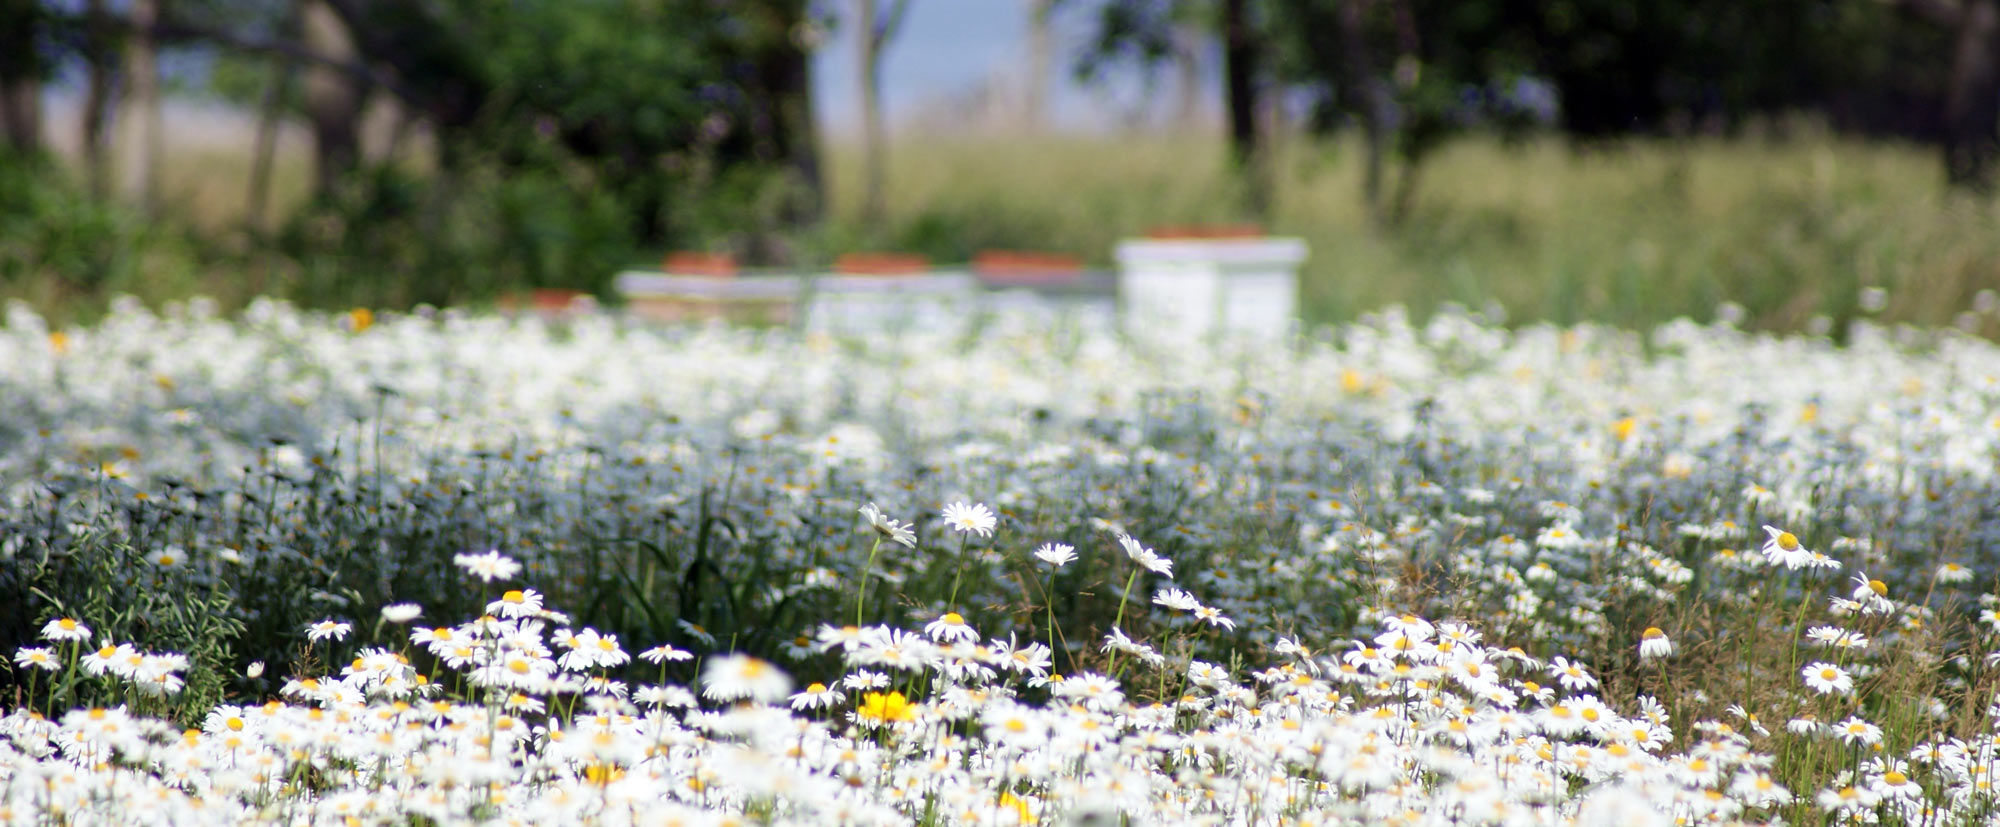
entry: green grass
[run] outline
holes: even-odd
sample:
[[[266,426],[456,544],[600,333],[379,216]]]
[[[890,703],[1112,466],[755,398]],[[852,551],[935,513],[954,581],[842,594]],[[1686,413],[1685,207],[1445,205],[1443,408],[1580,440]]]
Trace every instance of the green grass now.
[[[1579,152],[1552,138],[1512,147],[1477,138],[1449,145],[1423,168],[1414,208],[1405,223],[1389,229],[1372,225],[1361,202],[1361,156],[1359,144],[1293,142],[1278,153],[1272,231],[1306,238],[1312,250],[1301,290],[1307,315],[1321,321],[1343,320],[1395,302],[1422,313],[1446,301],[1479,307],[1498,301],[1513,319],[1648,325],[1683,315],[1707,319],[1724,300],[1744,305],[1752,327],[1797,330],[1816,315],[1851,318],[1860,288],[1877,285],[1889,291],[1888,319],[1950,324],[1981,288],[2000,285],[2000,241],[1993,206],[1945,191],[1935,151],[1923,147],[1819,138],[1788,142],[1747,139],[1638,143],[1622,148]],[[1244,220],[1238,193],[1215,140],[1141,138],[903,139],[890,152],[886,222],[868,229],[859,218],[858,155],[843,148],[830,154],[833,235],[852,243],[916,249],[949,260],[992,245],[1064,250],[1105,265],[1116,240],[1161,225]]]
[[[1442,303],[1505,307],[1509,321],[1603,322],[1644,327],[1683,315],[1707,320],[1724,301],[1743,305],[1750,328],[1796,331],[1821,315],[1838,322],[1854,316],[1862,287],[1888,290],[1887,321],[1953,324],[1981,289],[2000,287],[2000,242],[1994,205],[1944,190],[1936,151],[1915,145],[1851,141],[1820,135],[1785,142],[1753,138],[1638,142],[1615,149],[1578,150],[1551,136],[1514,146],[1476,137],[1447,146],[1426,164],[1408,220],[1389,228],[1372,223],[1361,202],[1362,153],[1357,142],[1291,139],[1277,152],[1272,232],[1305,238],[1312,252],[1303,275],[1302,306],[1311,322],[1342,321],[1390,304],[1403,304],[1421,316]],[[898,138],[890,147],[885,220],[861,219],[859,152],[837,144],[827,150],[829,221],[790,245],[812,260],[854,249],[907,249],[950,263],[987,248],[1057,249],[1106,267],[1117,241],[1163,225],[1245,221],[1240,192],[1218,139],[1163,136],[928,137]],[[22,298],[60,317],[84,315],[114,292],[130,292],[153,305],[199,291],[240,307],[260,285],[282,290],[299,264],[246,253],[239,228],[249,168],[248,153],[189,149],[178,152],[162,175],[168,207],[152,222],[129,215],[95,257],[50,252],[47,232],[10,239],[23,263],[0,280],[0,298]],[[274,226],[305,201],[309,163],[302,145],[282,145],[273,196]],[[379,282],[356,272],[341,281]]]

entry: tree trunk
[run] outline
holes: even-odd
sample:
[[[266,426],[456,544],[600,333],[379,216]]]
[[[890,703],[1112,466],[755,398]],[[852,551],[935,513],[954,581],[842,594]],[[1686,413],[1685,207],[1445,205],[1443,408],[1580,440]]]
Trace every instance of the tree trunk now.
[[[22,154],[35,154],[41,151],[41,80],[45,69],[36,48],[47,12],[38,0],[0,0],[0,120],[8,147]]]
[[[807,39],[797,36],[808,24],[806,0],[747,0],[736,5],[749,28],[740,35],[741,53],[752,69],[742,88],[746,98],[741,129],[752,160],[781,168],[786,173],[787,187],[771,219],[785,230],[817,224],[824,208],[823,183],[817,151],[818,141],[812,105],[811,56]],[[740,248],[747,264],[793,264],[793,253],[773,231],[781,227],[759,226],[750,229]],[[666,226],[664,213],[658,212],[640,237],[646,244],[663,240]]]
[[[111,42],[109,13],[104,0],[89,0],[85,8],[85,43],[83,51],[86,65],[85,99],[82,105],[79,141],[79,148],[87,189],[94,198],[103,199],[109,194],[110,171],[105,133],[106,121],[112,102],[115,51]]]
[[[876,0],[858,0],[862,41],[860,48],[864,137],[864,189],[863,218],[870,223],[880,222],[884,212],[884,183],[886,175],[886,137],[880,97],[880,76],[884,50],[893,39],[908,9],[909,0],[892,0],[886,16],[880,13]]]
[[[244,218],[246,226],[254,233],[264,233],[270,230],[268,215],[272,174],[285,93],[295,69],[295,61],[286,57],[273,57],[271,64],[271,75],[267,80],[259,106],[259,114],[254,141],[253,160]]]
[[[1177,97],[1173,119],[1175,127],[1184,132],[1192,133],[1201,128],[1202,93],[1200,49],[1205,40],[1200,29],[1190,24],[1178,24],[1173,27],[1174,61],[1176,72],[1175,93]]]
[[[784,70],[777,103],[784,136],[784,154],[801,189],[790,215],[791,222],[801,225],[815,224],[820,220],[824,206],[824,184],[819,157],[817,129],[812,102],[810,53],[800,50],[786,56],[780,67]]]
[[[1363,29],[1364,0],[1342,0],[1338,8],[1339,33],[1341,39],[1343,87],[1339,94],[1352,100],[1363,130],[1365,163],[1362,186],[1364,205],[1371,218],[1379,224],[1384,220],[1381,198],[1386,138],[1385,122],[1387,94],[1380,79],[1370,71]]]
[[[1422,164],[1422,158],[1413,156],[1406,159],[1401,167],[1395,194],[1386,217],[1387,222],[1392,225],[1399,225],[1406,221],[1413,210],[1415,196],[1418,190],[1419,174]]]
[[[23,154],[37,154],[41,148],[41,83],[34,78],[0,78],[0,124],[4,124],[7,144],[13,151]]]
[[[881,40],[876,34],[880,25],[876,0],[858,0],[859,60],[860,93],[863,134],[863,200],[861,212],[862,220],[871,226],[882,220],[884,175],[883,164],[884,142],[880,92],[880,56]]]
[[[1029,0],[1029,58],[1023,91],[1021,128],[1026,132],[1037,133],[1044,131],[1049,121],[1047,94],[1054,51],[1050,21],[1054,0]]]
[[[156,208],[160,190],[158,182],[163,146],[163,119],[156,51],[151,31],[158,18],[160,0],[133,0],[129,13],[131,32],[125,51],[125,88],[116,125],[119,153],[120,189],[126,198],[148,210]]]
[[[323,198],[332,193],[341,180],[357,167],[360,156],[359,123],[365,91],[352,75],[322,64],[307,67],[304,78],[304,105],[314,134],[315,182],[317,195]],[[300,10],[301,33],[308,48],[339,62],[353,62],[359,58],[354,39],[342,18],[322,0],[306,0]]]
[[[1996,161],[2000,161],[2000,39],[2000,3],[1995,0],[1974,0],[1962,8],[1952,74],[1945,107],[1945,159],[1948,183],[1986,197],[1996,190]]]
[[[1267,178],[1264,173],[1265,156],[1257,127],[1259,64],[1262,51],[1248,17],[1247,0],[1224,0],[1222,20],[1230,148],[1232,159],[1245,185],[1246,208],[1251,215],[1262,221],[1268,216],[1270,202]]]

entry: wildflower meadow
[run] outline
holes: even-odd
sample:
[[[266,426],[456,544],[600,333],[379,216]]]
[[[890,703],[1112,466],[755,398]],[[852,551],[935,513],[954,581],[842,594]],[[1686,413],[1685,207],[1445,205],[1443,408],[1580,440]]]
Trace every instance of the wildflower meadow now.
[[[227,318],[199,301],[153,311],[125,302],[92,326],[57,328],[16,304],[0,336],[0,825],[173,824],[1424,825],[1968,824],[1994,822],[2000,751],[2000,346],[1960,331],[1857,322],[1838,337],[1749,333],[1728,323],[1510,328],[1453,308],[1417,323],[1395,309],[1279,341],[1182,341],[1028,317],[842,335],[726,327],[644,327],[605,313],[556,322],[455,311],[323,314],[265,300]]]

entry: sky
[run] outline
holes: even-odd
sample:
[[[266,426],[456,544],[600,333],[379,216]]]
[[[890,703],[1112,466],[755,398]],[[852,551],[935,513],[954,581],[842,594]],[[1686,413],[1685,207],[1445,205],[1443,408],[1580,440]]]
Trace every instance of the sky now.
[[[976,98],[982,87],[1017,96],[1027,74],[1029,50],[1029,0],[913,0],[906,20],[885,54],[882,78],[885,115],[893,125],[912,129],[933,128],[979,106],[952,108],[951,102]],[[1113,128],[1142,106],[1147,98],[1138,70],[1119,72],[1103,85],[1085,85],[1075,81],[1071,66],[1090,29],[1091,3],[1071,3],[1053,18],[1054,52],[1047,90],[1052,126],[1067,130],[1094,131]],[[816,100],[822,125],[837,135],[859,131],[858,27],[852,24],[855,0],[825,0],[838,21],[829,39],[815,55],[814,78]],[[879,0],[885,8],[894,0]]]
[[[917,133],[944,130],[1003,130],[1017,121],[1029,64],[1029,0],[912,0],[904,25],[885,53],[882,77],[885,115],[892,130]],[[1086,84],[1076,79],[1072,67],[1090,32],[1095,0],[1067,0],[1053,19],[1053,50],[1046,88],[1049,127],[1063,131],[1102,132],[1134,125],[1149,117],[1161,124],[1171,108],[1171,72],[1160,72],[1158,94],[1150,94],[1137,67],[1123,67],[1101,82]],[[836,24],[814,58],[813,76],[816,110],[821,126],[836,138],[859,134],[858,28],[853,22],[856,0],[818,0]],[[189,128],[223,140],[247,128],[249,115],[208,102],[178,99],[168,102],[169,131],[184,139]],[[53,121],[69,123],[79,102],[81,72],[74,71],[46,90]],[[165,74],[198,76],[206,72],[210,58],[204,53],[168,52],[162,68]],[[1219,86],[1210,70],[1202,98],[1210,113],[1218,109]],[[895,0],[878,0],[885,8]]]

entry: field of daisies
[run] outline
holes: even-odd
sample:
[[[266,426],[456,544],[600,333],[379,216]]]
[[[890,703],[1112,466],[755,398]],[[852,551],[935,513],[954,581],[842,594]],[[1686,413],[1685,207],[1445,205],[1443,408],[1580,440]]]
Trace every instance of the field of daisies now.
[[[467,313],[315,314],[268,302],[226,319],[197,303],[156,313],[128,304],[91,326],[56,328],[16,305],[0,337],[0,824],[1508,824],[1970,824],[2000,819],[1993,785],[2000,762],[2000,346],[1956,332],[1857,325],[1840,342],[1684,322],[1649,330],[1496,326],[1450,310],[1418,325],[1395,311],[1274,344],[1183,341],[1011,317],[956,329],[837,336],[723,327],[648,328],[602,314],[558,324]]]

